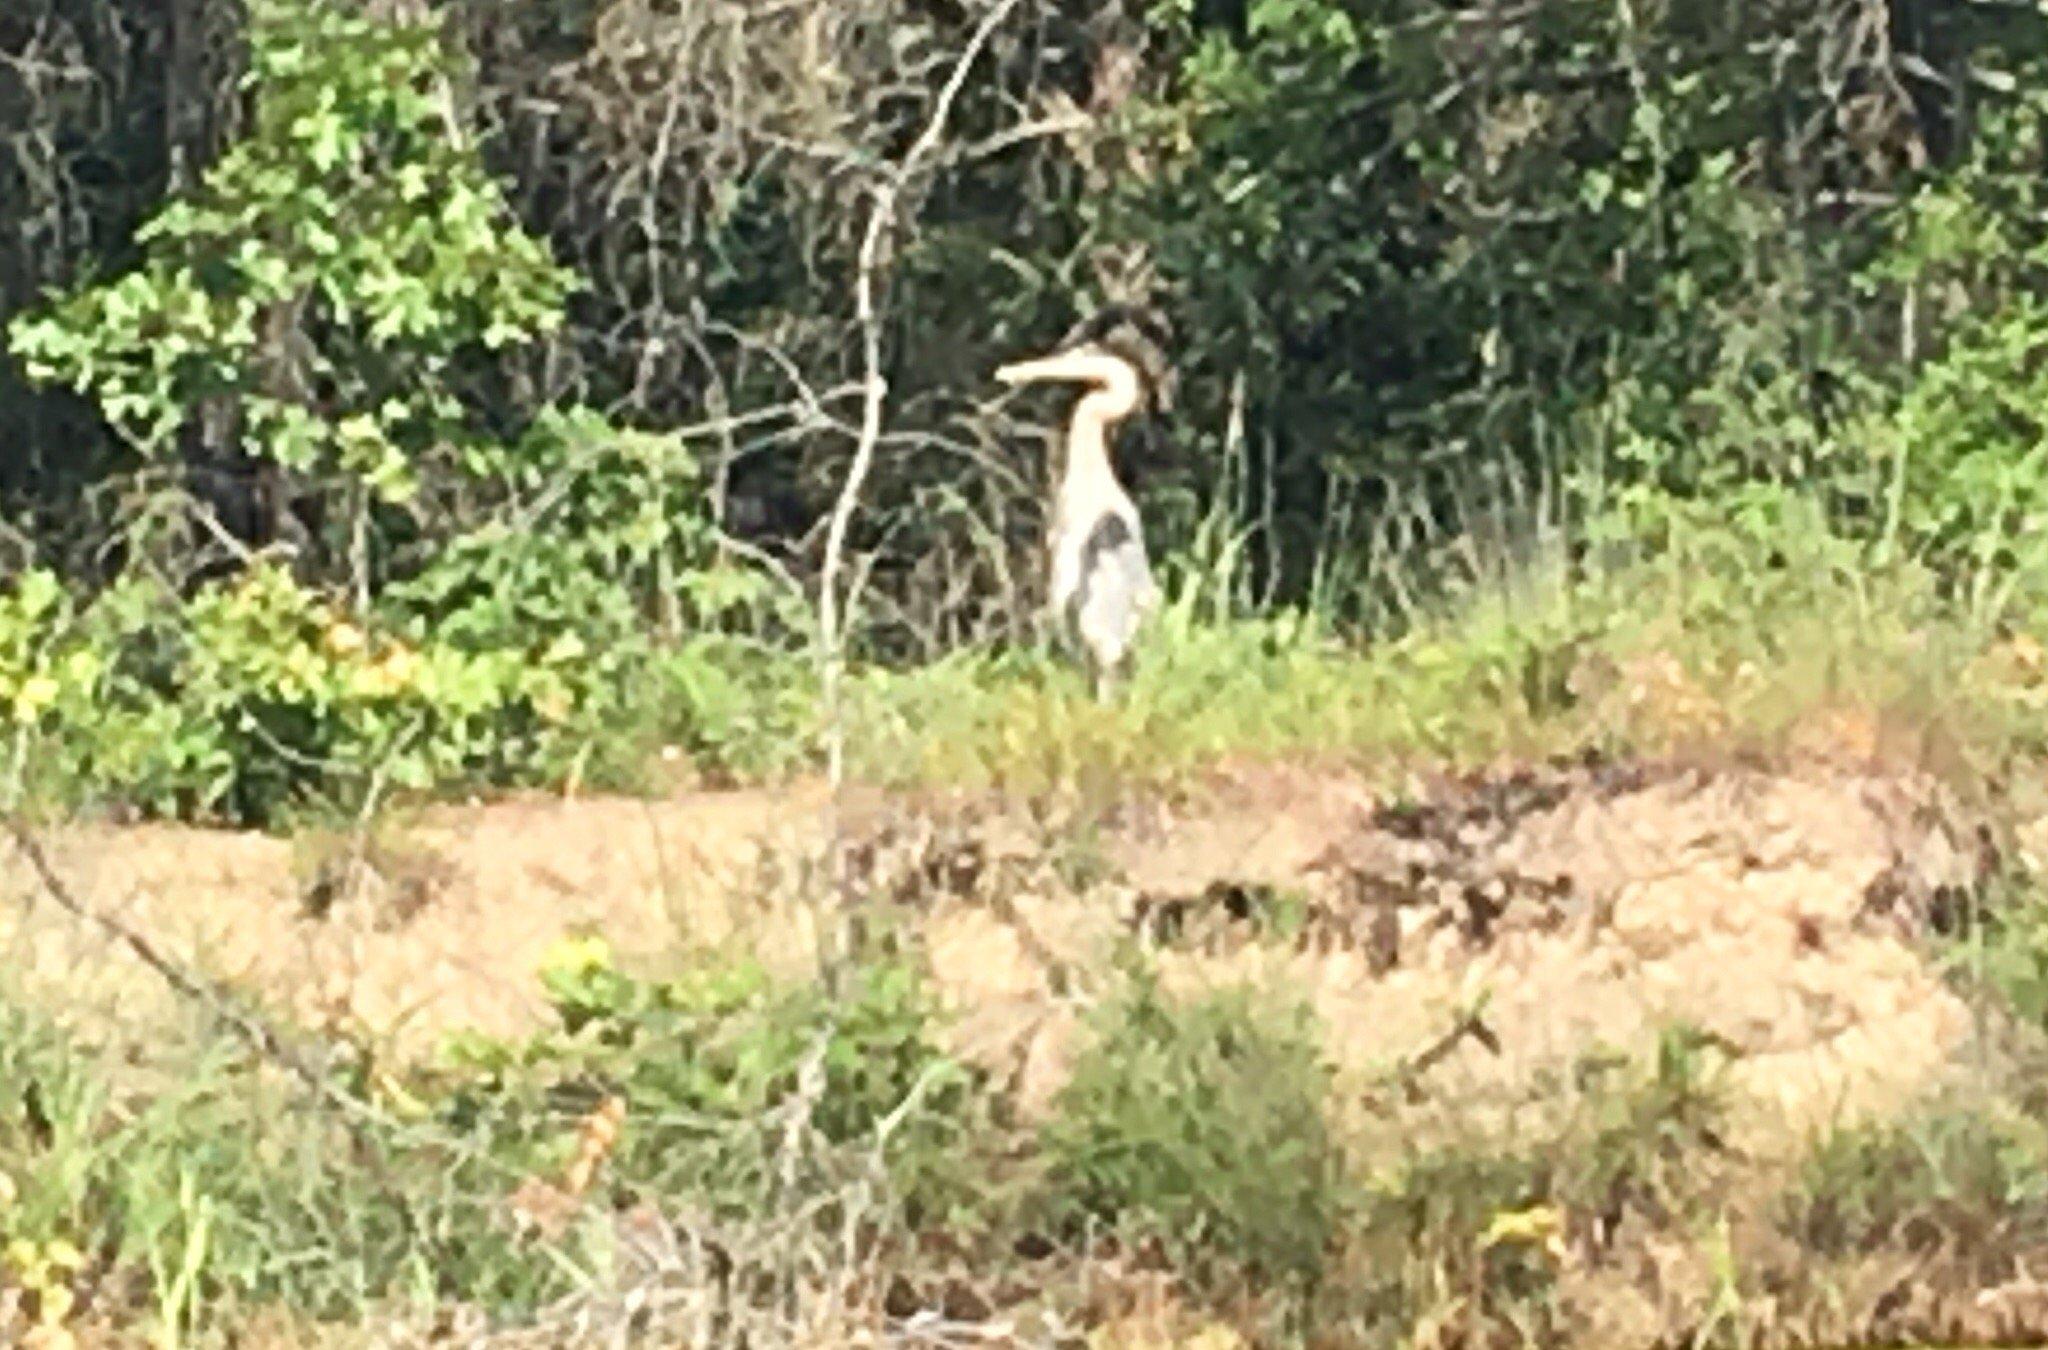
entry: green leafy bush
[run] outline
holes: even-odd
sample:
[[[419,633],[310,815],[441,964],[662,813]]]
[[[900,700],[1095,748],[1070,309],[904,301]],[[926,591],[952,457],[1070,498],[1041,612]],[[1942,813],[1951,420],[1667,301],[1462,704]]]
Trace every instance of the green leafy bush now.
[[[275,568],[259,566],[231,584],[211,586],[184,603],[146,583],[132,581],[108,591],[82,612],[52,599],[54,581],[31,573],[0,613],[0,647],[24,653],[13,676],[18,728],[34,748],[35,779],[24,786],[76,798],[109,798],[156,811],[261,822],[324,797],[357,797],[372,778],[394,787],[419,788],[493,777],[523,727],[565,728],[575,710],[576,691],[556,664],[510,652],[467,653],[446,643],[415,644],[362,626]]]
[[[39,1282],[55,1305],[96,1299],[109,1314],[152,1311],[163,1328],[211,1329],[261,1308],[360,1325],[382,1308],[463,1304],[514,1317],[589,1287],[615,1268],[614,1203],[646,1203],[669,1215],[711,1212],[736,1225],[802,1224],[834,1234],[849,1213],[868,1226],[944,1222],[956,1208],[986,1203],[988,1172],[975,1164],[975,1079],[932,1047],[929,1007],[910,968],[885,958],[858,966],[836,996],[807,983],[775,980],[749,962],[708,961],[669,981],[639,980],[616,970],[601,942],[569,942],[543,971],[564,1027],[519,1045],[462,1037],[443,1070],[407,1073],[402,1108],[343,1112],[252,1066],[241,1046],[176,1021],[116,1073],[44,1016],[0,997],[0,1281]],[[544,1233],[521,1226],[517,1196],[523,1182],[559,1179],[579,1146],[579,1125],[605,1095],[627,1104],[616,1148],[604,1161],[600,1188],[570,1222]]]
[[[34,762],[43,786],[166,812],[264,822],[308,802],[359,803],[379,791],[627,776],[662,743],[682,741],[701,756],[746,755],[795,724],[789,685],[761,676],[771,663],[733,639],[793,630],[788,596],[717,552],[697,466],[674,438],[628,431],[583,408],[545,409],[518,432],[516,410],[494,405],[489,420],[461,396],[488,356],[557,326],[571,280],[511,218],[451,105],[452,59],[433,24],[380,21],[319,0],[264,0],[251,14],[253,122],[191,194],[168,205],[142,232],[135,271],[79,290],[11,326],[12,347],[32,377],[86,393],[145,457],[188,449],[179,433],[200,419],[335,508],[291,575],[260,562],[176,596],[138,570],[87,606],[35,573],[0,622],[0,664],[11,641],[18,766]]]
[[[777,980],[752,960],[708,959],[672,979],[646,980],[619,971],[601,940],[586,938],[561,947],[542,974],[563,1028],[517,1046],[462,1037],[453,1047],[455,1065],[470,1078],[448,1101],[450,1120],[496,1137],[493,1152],[538,1166],[551,1161],[559,1136],[529,1132],[552,1116],[541,1104],[586,1111],[605,1093],[623,1097],[631,1125],[612,1164],[619,1185],[633,1193],[698,1195],[741,1212],[768,1202],[794,1166],[807,1176],[879,1160],[898,1202],[921,1214],[972,1198],[963,1137],[975,1098],[975,1077],[938,1050],[931,1033],[932,1008],[914,970],[893,958],[861,962],[836,994],[812,983]]]
[[[1184,1260],[1215,1259],[1277,1277],[1311,1277],[1320,1270],[1339,1214],[1338,1153],[1323,1114],[1328,1082],[1316,1034],[1305,1008],[1275,1010],[1243,988],[1176,1002],[1143,975],[1093,1017],[1094,1038],[1060,1096],[1044,1140],[1055,1209],[1070,1226],[1095,1218],[1137,1235],[1157,1236]]]
[[[790,651],[808,621],[801,597],[775,584],[763,570],[720,554],[708,513],[698,465],[676,438],[626,431],[584,408],[545,412],[515,443],[478,452],[486,488],[500,500],[487,523],[438,546],[419,571],[385,591],[378,610],[413,636],[479,655],[512,652],[561,672],[575,706],[573,752],[596,756],[584,769],[594,777],[629,778],[656,746],[681,748],[709,768],[736,761],[759,768],[806,751],[811,727],[806,667]],[[560,773],[569,739],[545,736],[529,747],[508,739],[507,763],[538,760]]]
[[[438,32],[428,24],[386,22],[317,0],[263,0],[251,10],[253,122],[188,199],[172,202],[139,233],[142,262],[123,277],[81,288],[48,312],[16,320],[11,343],[34,379],[63,383],[93,398],[137,450],[161,454],[203,405],[226,402],[236,411],[243,450],[311,475],[342,474],[393,502],[413,495],[425,456],[470,442],[469,418],[451,388],[451,363],[467,347],[498,349],[558,325],[569,282],[539,241],[516,228],[459,125],[449,95],[449,59]]]
[[[1968,324],[1939,358],[1927,364],[1908,390],[1886,443],[1894,452],[1895,537],[1908,549],[1944,567],[1972,617],[1993,622],[2008,617],[2015,597],[2034,613],[2048,595],[2048,411],[2048,307],[2024,296]]]
[[[1888,1245],[1915,1246],[1941,1240],[1966,1253],[1991,1238],[2033,1240],[2048,1234],[2048,1130],[2037,1111],[2019,1103],[1964,1099],[1929,1104],[1900,1119],[1838,1130],[1821,1139],[1781,1202],[1779,1221],[1806,1249],[1830,1256]]]
[[[258,566],[232,582],[209,585],[185,601],[139,579],[117,584],[81,610],[48,574],[31,572],[0,605],[0,696],[11,701],[16,789],[66,800],[113,801],[155,813],[266,823],[300,807],[360,802],[373,791],[550,781],[566,773],[607,730],[604,718],[632,693],[616,654],[592,650],[573,632],[541,631],[519,645],[469,647],[427,632],[416,640],[394,625],[359,620],[274,567]],[[639,666],[652,670],[652,656],[642,649]]]

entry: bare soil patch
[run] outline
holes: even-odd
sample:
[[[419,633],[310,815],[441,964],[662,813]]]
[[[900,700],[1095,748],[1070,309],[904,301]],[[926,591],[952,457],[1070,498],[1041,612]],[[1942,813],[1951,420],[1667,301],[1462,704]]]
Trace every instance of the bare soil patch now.
[[[1042,945],[1056,934],[1134,932],[1157,945],[1164,978],[1184,991],[1253,979],[1308,996],[1317,1008],[1359,1126],[1412,1138],[1432,1114],[1502,1128],[1542,1107],[1543,1088],[1592,1050],[1646,1053],[1662,1029],[1685,1024],[1728,1049],[1746,1143],[1796,1149],[1815,1129],[1893,1110],[1936,1081],[1971,1027],[1967,1007],[1927,960],[1926,931],[1981,882],[1990,862],[1935,783],[1816,762],[1792,769],[1585,764],[1425,783],[1411,801],[1373,801],[1359,785],[1331,779],[1234,785],[1203,811],[1128,832],[1115,845],[1122,875],[1087,901],[1048,893],[1012,900]],[[1011,1010],[1012,1054],[1043,1103],[1071,1050],[1075,1007],[986,910],[965,901],[939,910],[934,965],[962,1008],[979,1009],[975,1051],[988,1054],[997,1005]]]
[[[798,943],[800,914],[763,922],[754,911],[755,881],[769,853],[807,832],[823,795],[799,789],[687,794],[660,801],[538,799],[432,810],[383,822],[365,841],[344,833],[299,840],[178,826],[77,825],[54,832],[46,844],[53,864],[82,900],[145,933],[179,958],[311,1026],[350,1026],[402,1056],[423,1052],[457,1027],[510,1036],[538,1027],[547,1011],[534,973],[548,948],[569,933],[600,931],[624,952],[653,957],[684,940],[716,941],[736,931]],[[41,897],[33,876],[11,852],[0,868],[0,944],[10,968],[46,1006],[146,1029],[164,1013],[166,992],[152,972]]]
[[[1928,962],[1921,936],[1946,902],[1977,884],[1986,860],[1935,784],[1907,775],[1812,761],[1792,768],[1568,765],[1422,783],[1399,801],[1331,772],[1239,771],[1189,806],[1132,808],[1077,835],[1011,803],[866,798],[843,806],[848,886],[903,903],[917,921],[940,990],[959,1015],[954,1044],[1016,1085],[1026,1113],[1043,1110],[1062,1080],[1113,943],[1146,940],[1177,988],[1250,978],[1277,980],[1315,1001],[1361,1128],[1414,1130],[1430,1112],[1511,1120],[1549,1075],[1596,1045],[1638,1050],[1671,1022],[1694,1024],[1728,1043],[1757,1135],[1793,1143],[1827,1121],[1892,1109],[1936,1080],[1969,1027],[1965,1008]],[[691,944],[736,940],[798,971],[816,957],[822,882],[814,872],[829,800],[817,784],[776,790],[704,792],[658,800],[530,800],[438,809],[383,823],[371,838],[287,839],[165,826],[71,826],[50,837],[52,859],[80,894],[188,960],[310,1025],[350,1026],[403,1055],[422,1053],[456,1027],[512,1035],[541,1026],[546,1012],[534,971],[549,946],[571,931],[601,931],[627,959],[653,961]],[[36,895],[32,876],[11,856],[0,870],[0,948],[26,992],[67,1013],[146,1031],[163,1018],[167,994],[153,975]],[[1485,1035],[1441,1041],[1482,998]]]

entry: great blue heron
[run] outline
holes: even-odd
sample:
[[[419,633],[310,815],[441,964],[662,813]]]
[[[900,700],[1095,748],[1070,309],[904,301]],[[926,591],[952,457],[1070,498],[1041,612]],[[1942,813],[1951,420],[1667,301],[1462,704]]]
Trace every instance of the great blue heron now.
[[[1170,398],[1170,373],[1163,372],[1163,358],[1143,333],[1116,333],[1142,321],[1122,310],[1103,313],[1079,326],[1054,354],[1002,365],[994,376],[1008,386],[1051,381],[1079,383],[1086,388],[1070,419],[1063,472],[1053,507],[1050,532],[1050,601],[1053,609],[1088,654],[1097,699],[1106,698],[1112,679],[1121,671],[1141,624],[1158,603],[1137,508],[1117,477],[1108,454],[1111,432],[1150,398],[1163,407]]]

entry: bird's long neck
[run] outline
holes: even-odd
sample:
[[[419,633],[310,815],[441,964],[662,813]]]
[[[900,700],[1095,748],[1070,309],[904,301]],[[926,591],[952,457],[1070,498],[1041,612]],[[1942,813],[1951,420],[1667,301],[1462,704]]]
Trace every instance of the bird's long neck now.
[[[1095,392],[1080,399],[1071,421],[1063,477],[1063,495],[1091,497],[1121,497],[1122,489],[1115,475],[1109,455],[1109,432],[1123,415],[1123,410],[1114,406],[1115,401]]]

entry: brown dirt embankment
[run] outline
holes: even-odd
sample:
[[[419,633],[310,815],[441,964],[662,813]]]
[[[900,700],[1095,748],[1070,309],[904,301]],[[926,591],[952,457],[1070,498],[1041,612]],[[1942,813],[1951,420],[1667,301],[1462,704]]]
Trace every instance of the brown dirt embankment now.
[[[1243,771],[1178,811],[1156,807],[1062,831],[1000,802],[947,807],[870,797],[841,817],[857,843],[841,886],[909,903],[941,991],[958,1014],[955,1046],[1014,1082],[1027,1112],[1043,1108],[1061,1080],[1113,944],[1135,938],[1154,946],[1167,981],[1184,988],[1249,977],[1276,979],[1313,1000],[1362,1128],[1414,1128],[1416,1112],[1511,1115],[1528,1107],[1542,1080],[1594,1047],[1637,1049],[1673,1022],[1700,1027],[1735,1051],[1735,1081],[1755,1123],[1789,1142],[1829,1120],[1891,1109],[1935,1081],[1969,1026],[1965,1008],[1930,964],[1922,934],[1981,879],[1980,850],[1936,785],[1908,776],[1814,762],[1781,769],[1573,765],[1440,780],[1391,801],[1340,775]],[[796,969],[815,957],[826,889],[816,870],[827,800],[817,787],[687,794],[660,801],[534,800],[432,810],[359,837],[293,840],[164,826],[72,826],[50,835],[52,861],[79,894],[206,970],[308,1024],[352,1027],[401,1054],[422,1053],[458,1026],[515,1035],[546,1017],[535,966],[565,932],[600,930],[628,957],[656,959],[698,942],[736,940]],[[59,1010],[147,1030],[164,1016],[166,993],[154,976],[37,895],[32,876],[11,856],[0,872],[0,950],[25,991]],[[1476,1007],[1486,1034],[1443,1040]]]

